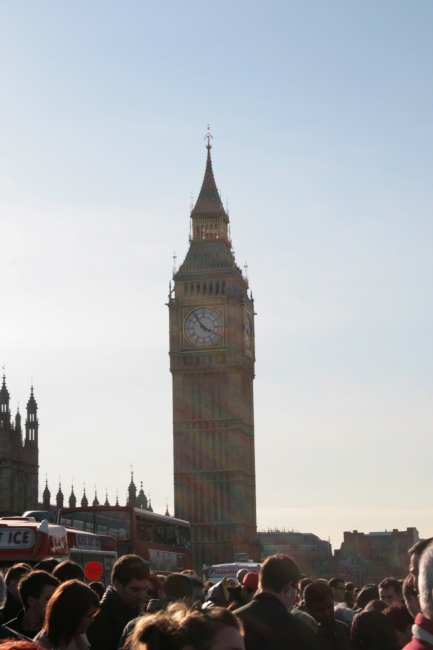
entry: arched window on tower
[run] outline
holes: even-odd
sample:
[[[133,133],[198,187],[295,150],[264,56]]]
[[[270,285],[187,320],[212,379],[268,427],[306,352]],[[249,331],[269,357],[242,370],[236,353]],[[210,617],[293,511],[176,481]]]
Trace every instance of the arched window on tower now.
[[[203,284],[203,295],[206,295],[207,291],[207,284],[205,281]]]
[[[219,282],[216,282],[215,285],[215,294],[219,294]]]
[[[188,295],[188,284],[186,283],[184,283],[184,295]]]
[[[213,282],[209,282],[209,295],[212,295],[213,291]]]
[[[194,295],[194,283],[190,283],[190,295]]]
[[[200,283],[197,283],[196,286],[196,291],[197,295],[200,295]]]

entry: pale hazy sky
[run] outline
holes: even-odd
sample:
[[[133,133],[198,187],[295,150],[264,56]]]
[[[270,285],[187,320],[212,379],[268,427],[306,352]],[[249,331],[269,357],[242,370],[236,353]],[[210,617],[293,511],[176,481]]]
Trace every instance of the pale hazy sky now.
[[[432,151],[433,3],[429,0],[365,0],[362,4],[345,0],[172,2],[76,0],[72,2],[4,0],[0,3],[0,288],[0,362],[5,365],[13,409],[27,402],[32,374],[39,408],[41,485],[46,471],[54,493],[59,474],[67,497],[73,479],[80,498],[83,481],[102,498],[105,486],[113,502],[117,488],[124,503],[131,463],[158,511],[173,510],[171,404],[171,378],[168,367],[168,312],[166,303],[174,250],[182,260],[188,245],[190,195],[199,193],[205,165],[204,131],[209,122],[214,136],[212,153],[217,183],[229,201],[232,237],[239,265],[247,260],[256,306],[256,370],[255,391],[258,529],[278,526],[318,534],[339,547],[344,529],[368,531],[417,526],[422,536],[433,535],[432,335],[433,303]]]

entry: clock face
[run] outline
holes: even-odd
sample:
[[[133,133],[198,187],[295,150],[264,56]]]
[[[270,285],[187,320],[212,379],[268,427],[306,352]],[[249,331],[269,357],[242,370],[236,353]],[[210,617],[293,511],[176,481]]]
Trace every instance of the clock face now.
[[[246,311],[244,319],[244,335],[245,347],[248,351],[252,352],[253,339],[252,322],[250,314]]]
[[[214,310],[209,308],[200,308],[191,312],[186,319],[184,326],[185,335],[189,342],[195,346],[199,347],[203,347],[215,345],[221,340],[223,331],[223,323],[220,314]]]

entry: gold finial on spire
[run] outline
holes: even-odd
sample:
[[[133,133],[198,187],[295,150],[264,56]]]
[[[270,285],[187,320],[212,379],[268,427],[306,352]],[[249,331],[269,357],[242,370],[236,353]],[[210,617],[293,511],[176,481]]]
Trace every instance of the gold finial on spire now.
[[[207,142],[207,143],[206,147],[209,151],[211,147],[210,140],[214,138],[213,137],[210,132],[210,125],[208,124],[207,128],[207,132],[204,138]]]

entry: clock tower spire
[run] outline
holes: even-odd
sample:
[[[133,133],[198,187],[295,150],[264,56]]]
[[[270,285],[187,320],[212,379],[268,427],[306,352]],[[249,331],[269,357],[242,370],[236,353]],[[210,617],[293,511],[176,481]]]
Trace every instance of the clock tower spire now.
[[[173,383],[173,420],[175,516],[191,522],[195,568],[201,571],[203,564],[234,562],[235,553],[246,553],[257,560],[254,440],[253,387],[255,354],[254,345],[254,304],[248,293],[248,281],[236,263],[228,233],[229,216],[224,208],[215,182],[210,151],[212,137],[208,127],[206,168],[200,193],[191,213],[191,232],[189,249],[183,262],[173,276],[174,286],[169,298],[170,336],[170,367]]]

